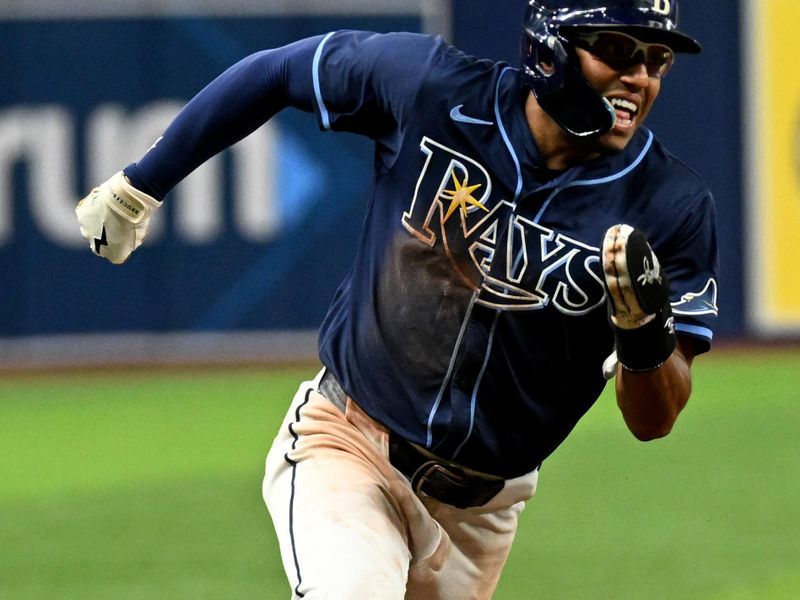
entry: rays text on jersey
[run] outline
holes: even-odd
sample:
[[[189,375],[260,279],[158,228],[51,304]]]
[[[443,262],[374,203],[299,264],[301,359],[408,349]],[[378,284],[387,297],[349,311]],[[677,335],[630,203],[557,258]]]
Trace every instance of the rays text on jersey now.
[[[603,304],[605,296],[599,265],[599,249],[547,228],[517,213],[517,205],[499,197],[484,167],[472,159],[425,136],[419,145],[425,158],[409,210],[403,214],[402,223],[408,231],[431,247],[439,245],[457,271],[466,275],[480,293],[477,300],[479,304],[503,310],[537,310],[552,305],[562,313],[575,315],[584,314]]]

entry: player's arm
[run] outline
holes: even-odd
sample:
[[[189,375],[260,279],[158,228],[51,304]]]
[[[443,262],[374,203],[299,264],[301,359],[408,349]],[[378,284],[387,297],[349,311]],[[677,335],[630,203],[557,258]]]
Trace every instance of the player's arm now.
[[[312,79],[314,56],[323,38],[318,36],[299,41],[280,48],[261,51],[248,56],[229,68],[211,82],[186,104],[156,143],[139,161],[125,168],[125,174],[135,186],[159,199],[163,198],[175,185],[208,159],[244,138],[286,107],[293,107],[309,112],[314,110],[314,90]]]
[[[678,337],[677,346],[663,365],[651,370],[638,372],[629,370],[619,364],[617,368],[616,385],[617,404],[629,429],[639,440],[646,441],[666,436],[671,430],[680,412],[688,401],[691,391],[691,364],[694,357],[694,350],[691,342]]]
[[[312,84],[312,67],[315,53],[323,38],[317,36],[278,49],[263,51],[247,57],[224,72],[188,102],[164,133],[139,162],[131,165],[94,189],[81,201],[76,209],[83,236],[89,241],[92,252],[120,265],[144,241],[150,217],[170,190],[206,160],[250,134],[283,108],[291,106],[312,112],[314,106],[314,88]]]
[[[691,391],[691,365],[695,351],[689,338],[677,339],[669,298],[669,282],[649,244],[641,232],[626,225],[616,225],[608,230],[603,243],[602,258],[610,317],[615,336],[615,345],[618,362],[616,369],[616,392],[618,405],[631,432],[640,440],[650,440],[665,436],[670,432],[680,412],[687,402]]]

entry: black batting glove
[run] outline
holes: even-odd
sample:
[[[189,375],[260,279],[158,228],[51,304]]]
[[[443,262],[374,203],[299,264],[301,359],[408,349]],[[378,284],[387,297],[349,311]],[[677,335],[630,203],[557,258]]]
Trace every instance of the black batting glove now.
[[[607,229],[602,248],[602,261],[610,319],[615,333],[615,343],[617,358],[624,368],[630,371],[648,371],[659,367],[669,358],[676,346],[674,320],[669,299],[670,287],[667,275],[661,270],[659,262],[643,234],[629,225],[620,224]]]

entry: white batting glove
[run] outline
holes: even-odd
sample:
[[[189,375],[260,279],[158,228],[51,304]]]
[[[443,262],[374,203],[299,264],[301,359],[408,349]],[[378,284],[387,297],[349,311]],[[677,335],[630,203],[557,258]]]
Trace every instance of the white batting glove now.
[[[604,238],[602,252],[602,262],[610,316],[615,335],[616,358],[627,369],[633,371],[647,371],[658,367],[668,359],[676,345],[674,321],[669,300],[670,284],[665,272],[661,268],[658,260],[642,232],[628,225],[620,224],[608,229]],[[604,376],[611,371],[612,361],[610,356],[604,368]]]
[[[152,214],[162,203],[132,186],[128,181],[124,174],[120,171],[92,191],[79,202],[75,210],[79,221],[81,234],[89,243],[92,252],[116,264],[123,264],[133,251],[139,247],[147,236],[149,221]]]

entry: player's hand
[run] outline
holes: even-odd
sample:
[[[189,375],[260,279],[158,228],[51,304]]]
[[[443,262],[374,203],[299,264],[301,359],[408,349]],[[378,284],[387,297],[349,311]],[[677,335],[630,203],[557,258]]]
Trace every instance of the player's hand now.
[[[625,329],[634,329],[642,326],[653,320],[657,312],[662,309],[669,296],[669,284],[665,274],[661,270],[659,262],[642,233],[628,225],[619,224],[608,229],[604,239],[602,252],[605,281],[611,304],[611,319],[616,326]]]
[[[141,245],[147,235],[149,222],[153,212],[161,206],[160,202],[132,186],[121,171],[96,188],[79,202],[75,210],[79,221],[81,234],[89,243],[92,252],[107,259],[114,264],[121,264],[126,261],[132,252]]]
[[[670,286],[666,274],[662,271],[658,260],[643,234],[629,225],[619,224],[608,229],[603,242],[602,253],[602,262],[610,316],[615,332],[617,357],[623,366],[634,371],[650,370],[659,366],[668,359],[675,347],[674,321],[669,300]]]

